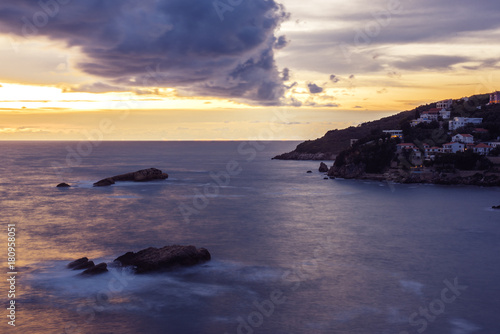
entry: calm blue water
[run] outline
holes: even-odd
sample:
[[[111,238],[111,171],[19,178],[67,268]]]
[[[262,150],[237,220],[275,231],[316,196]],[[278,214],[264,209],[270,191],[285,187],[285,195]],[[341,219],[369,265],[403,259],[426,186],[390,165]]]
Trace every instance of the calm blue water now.
[[[423,332],[441,334],[500,333],[498,314],[500,310],[500,212],[489,208],[500,203],[500,188],[394,185],[386,183],[324,179],[317,169],[319,162],[272,161],[270,157],[295,148],[296,142],[254,143],[226,142],[107,142],[91,148],[77,143],[2,143],[0,168],[1,218],[3,224],[17,223],[17,316],[15,329],[8,327],[4,308],[0,332],[39,333],[277,333],[359,333],[410,334]],[[64,268],[69,261],[86,255],[95,261],[110,261],[128,251],[171,244],[191,244],[209,249],[214,259],[209,263],[173,273],[136,276],[116,269],[98,277],[82,278]],[[93,188],[92,183],[105,177],[149,167],[160,168],[171,175],[168,180],[150,183],[121,183],[105,188]],[[62,181],[75,185],[69,189],[58,189],[54,186]],[[2,279],[2,300],[7,306],[7,287]],[[68,152],[79,149],[81,154],[67,156]],[[6,249],[0,251],[4,264]]]

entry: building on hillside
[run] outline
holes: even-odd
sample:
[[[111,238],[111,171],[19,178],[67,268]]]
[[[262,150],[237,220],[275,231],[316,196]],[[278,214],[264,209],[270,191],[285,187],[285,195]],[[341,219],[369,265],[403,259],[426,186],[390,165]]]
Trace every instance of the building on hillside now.
[[[384,133],[392,135],[391,136],[391,138],[401,138],[399,139],[403,140],[403,130],[383,130]]]
[[[487,129],[481,128],[476,128],[472,131],[475,133],[482,134],[487,134],[489,131]]]
[[[397,152],[399,153],[403,151],[404,150],[410,150],[414,152],[418,152],[420,151],[416,145],[412,143],[399,143],[401,144],[397,144]]]
[[[493,148],[489,145],[485,143],[480,143],[473,148],[475,154],[476,153],[482,155],[488,155],[489,153]]]
[[[465,126],[468,124],[473,124],[477,125],[482,123],[483,119],[481,118],[471,118],[459,117],[455,117],[453,120],[449,121],[449,130],[452,131]]]
[[[350,145],[351,147],[360,139],[350,139]]]
[[[493,148],[495,148],[500,147],[500,142],[488,142],[487,144]]]
[[[443,153],[451,153],[464,152],[465,148],[465,146],[463,143],[451,142],[449,143],[443,144]]]
[[[453,100],[451,99],[447,99],[449,100],[444,100],[437,102],[437,108],[440,109],[444,109],[449,110],[451,107],[453,103]]]
[[[452,137],[452,139],[453,142],[458,142],[466,144],[469,144],[474,142],[474,138],[472,135],[468,134],[458,134]]]
[[[490,104],[500,104],[500,91],[496,91],[496,92],[490,94]]]

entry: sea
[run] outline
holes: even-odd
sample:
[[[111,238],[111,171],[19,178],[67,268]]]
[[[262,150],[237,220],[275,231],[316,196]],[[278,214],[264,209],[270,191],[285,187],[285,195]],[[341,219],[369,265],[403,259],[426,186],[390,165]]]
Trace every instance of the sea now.
[[[0,333],[238,334],[336,334],[437,334],[500,333],[500,211],[491,207],[500,204],[500,189],[464,186],[410,185],[358,180],[330,179],[318,171],[319,161],[273,161],[272,156],[295,149],[298,142],[235,141],[231,142],[166,142],[0,142],[1,245],[0,299],[2,303]],[[203,247],[211,252],[212,261],[197,266],[159,273],[134,275],[130,269],[109,266],[109,272],[87,278],[65,267],[71,261],[85,256],[97,263],[112,263],[115,258],[127,252],[175,244]],[[170,175],[167,180],[143,183],[123,182],[107,187],[93,187],[94,182],[107,177],[151,167],[159,168]],[[13,227],[10,237],[15,239],[14,249],[8,249],[8,227]],[[71,188],[55,188],[59,182],[68,182]]]

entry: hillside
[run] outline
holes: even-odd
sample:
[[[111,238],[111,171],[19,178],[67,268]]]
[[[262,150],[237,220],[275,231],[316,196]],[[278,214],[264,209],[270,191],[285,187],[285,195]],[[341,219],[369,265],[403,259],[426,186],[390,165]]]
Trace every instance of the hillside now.
[[[396,130],[401,129],[403,125],[416,117],[419,112],[435,107],[435,103],[427,105],[420,106],[412,110],[402,112],[392,116],[387,117],[377,120],[361,124],[355,127],[352,126],[341,130],[337,129],[329,131],[322,137],[315,140],[308,140],[298,145],[294,151],[282,154],[275,157],[272,159],[285,160],[334,160],[336,155],[350,146],[351,139],[360,139],[384,129],[392,129]]]
[[[351,139],[361,139],[379,133],[383,130],[403,130],[405,134],[405,138],[412,139],[421,135],[425,132],[425,125],[416,129],[410,127],[410,121],[418,117],[422,112],[436,107],[436,102],[431,104],[423,105],[411,110],[402,112],[398,114],[344,129],[338,129],[329,131],[322,137],[315,140],[308,140],[298,145],[294,151],[275,156],[273,159],[284,160],[334,160],[337,155],[344,150],[350,147],[350,143]],[[452,110],[451,117],[481,117],[485,118],[485,127],[492,133],[498,133],[500,129],[497,128],[500,114],[492,114],[491,111],[495,111],[500,108],[500,104],[486,107],[484,105],[488,103],[489,94],[482,94],[469,97],[465,100],[455,100],[451,108]],[[477,109],[479,105],[484,107],[481,111]]]

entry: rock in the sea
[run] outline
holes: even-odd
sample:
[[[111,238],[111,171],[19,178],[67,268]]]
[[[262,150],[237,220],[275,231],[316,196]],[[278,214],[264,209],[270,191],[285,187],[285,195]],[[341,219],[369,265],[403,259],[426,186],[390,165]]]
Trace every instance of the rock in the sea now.
[[[89,276],[101,274],[107,272],[108,272],[107,265],[107,264],[103,262],[89,268],[82,272],[81,275]]]
[[[110,186],[111,185],[115,183],[116,182],[112,179],[114,178],[108,178],[101,180],[93,184],[94,187]]]
[[[318,171],[319,169],[319,172],[323,173],[327,173],[329,169],[327,165],[323,162],[321,162]]]
[[[493,209],[500,209],[500,205],[496,206],[492,206]]]
[[[89,262],[89,259],[87,257],[83,257],[83,258],[78,259],[69,263],[67,266],[67,268],[72,269],[76,268],[82,265],[84,265]]]
[[[123,266],[133,266],[136,273],[143,273],[169,269],[180,266],[191,266],[211,260],[211,254],[204,248],[197,249],[195,246],[186,246],[174,245],[172,246],[166,246],[162,248],[157,248],[151,247],[140,251],[136,253],[129,252],[121,256],[114,260]]]
[[[59,184],[55,187],[62,188],[71,187],[69,184],[65,183],[61,183]]]
[[[329,180],[329,177],[324,177],[324,180]]]
[[[309,170],[310,171],[305,172],[309,174],[313,172]]]
[[[122,181],[144,182],[148,181],[168,179],[168,174],[164,173],[160,170],[155,168],[148,168],[150,169],[145,169],[130,173],[118,175],[101,180],[93,184],[96,187],[113,185],[115,182]]]

